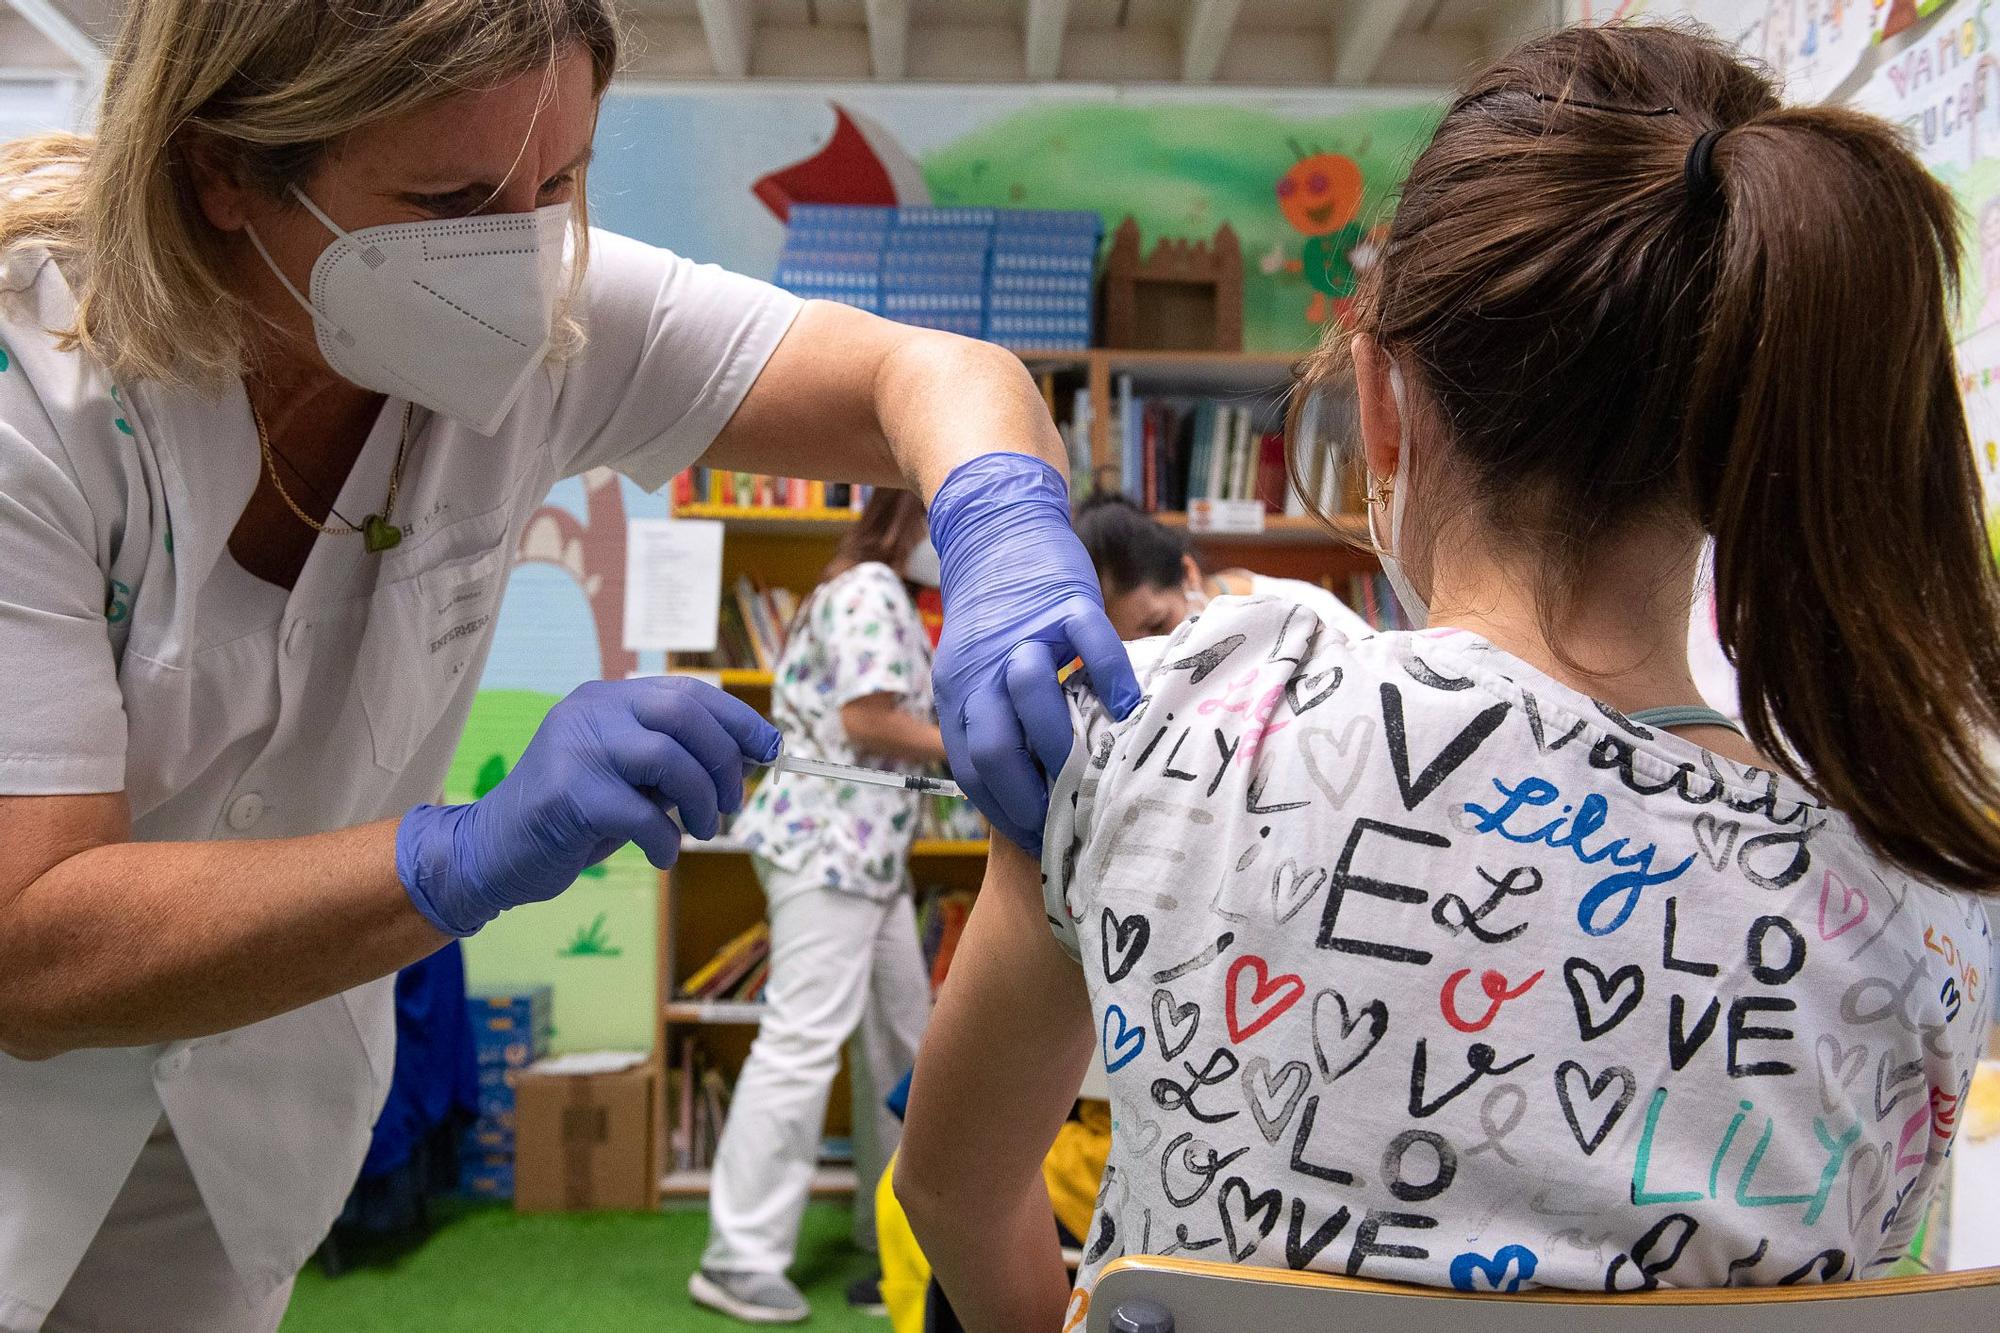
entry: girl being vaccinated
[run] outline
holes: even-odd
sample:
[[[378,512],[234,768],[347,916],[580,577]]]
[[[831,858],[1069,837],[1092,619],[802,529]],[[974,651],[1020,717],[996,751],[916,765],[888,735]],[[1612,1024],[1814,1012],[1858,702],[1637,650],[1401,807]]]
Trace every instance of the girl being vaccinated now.
[[[1078,697],[1075,746],[1056,779],[1039,862],[999,844],[918,1067],[898,1175],[919,1237],[968,1329],[1057,1327],[1069,1300],[1034,1165],[1089,1060],[1108,1070],[1115,1132],[1072,1313],[1108,1262],[1141,1251],[1481,1290],[1790,1284],[1877,1276],[1906,1251],[1947,1165],[1992,1005],[1991,941],[1980,896],[2000,881],[2000,790],[1988,765],[2000,711],[2000,621],[1947,318],[1960,244],[1952,200],[1886,123],[1845,109],[1782,106],[1771,83],[1721,44],[1678,28],[1573,28],[1531,41],[1470,82],[1412,168],[1351,335],[1331,338],[1301,382],[1293,448],[1354,451],[1384,567],[1425,629],[1354,638],[1285,598],[1219,598],[1168,637],[1133,645],[1145,702],[1123,722]],[[1696,563],[1712,539],[1720,638],[1737,666],[1747,735],[1701,705],[1684,650]]]

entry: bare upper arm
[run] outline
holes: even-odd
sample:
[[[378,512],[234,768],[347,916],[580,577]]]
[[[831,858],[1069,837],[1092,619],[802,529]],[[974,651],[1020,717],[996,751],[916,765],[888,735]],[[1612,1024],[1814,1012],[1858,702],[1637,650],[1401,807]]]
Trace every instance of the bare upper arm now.
[[[97,847],[129,840],[130,834],[129,804],[123,792],[74,795],[38,796],[0,796],[0,912],[9,907],[25,888],[66,859]]]
[[[1039,1165],[1075,1098],[1094,1047],[1090,1004],[1081,968],[1057,945],[1044,916],[1037,864],[1006,840],[995,838],[983,884],[919,1054],[902,1151],[908,1177],[922,1190],[949,1192],[956,1183],[985,1189],[1040,1188]]]
[[[874,395],[877,372],[892,350],[904,339],[920,331],[835,302],[810,301],[800,311],[741,404],[704,455],[704,466],[895,486],[906,484],[883,434]]]
[[[906,696],[884,691],[861,696],[842,705],[840,711],[843,729],[851,741],[860,742],[869,736],[879,733],[883,725],[901,713],[901,701]]]

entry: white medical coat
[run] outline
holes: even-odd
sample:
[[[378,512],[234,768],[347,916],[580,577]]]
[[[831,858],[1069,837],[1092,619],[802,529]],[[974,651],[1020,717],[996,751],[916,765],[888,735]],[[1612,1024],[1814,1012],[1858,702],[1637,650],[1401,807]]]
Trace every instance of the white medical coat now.
[[[258,438],[240,385],[216,397],[141,383],[114,387],[98,365],[55,344],[73,317],[72,295],[56,264],[30,252],[0,264],[0,784],[0,794],[127,793],[135,840],[257,839],[305,835],[396,815],[438,794],[475,692],[519,532],[557,478],[610,466],[653,488],[696,459],[724,426],[790,324],[799,302],[768,285],[599,232],[576,310],[590,340],[579,355],[540,374],[493,438],[418,409],[394,519],[405,535],[396,549],[370,556],[357,537],[321,537],[291,592],[248,576],[225,545],[260,475]],[[0,1325],[36,1324],[62,1291],[164,1109],[229,1255],[253,1300],[294,1274],[324,1235],[354,1179],[393,1067],[392,979],[384,979],[261,1023],[189,1043],[78,1051],[38,1063],[0,1057]],[[397,449],[402,404],[387,403],[334,507],[353,517],[380,509]]]

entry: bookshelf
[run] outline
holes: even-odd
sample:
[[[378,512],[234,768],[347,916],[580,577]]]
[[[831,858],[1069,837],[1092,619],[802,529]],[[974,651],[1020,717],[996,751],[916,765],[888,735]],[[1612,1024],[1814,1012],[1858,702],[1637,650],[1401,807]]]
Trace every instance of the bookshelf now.
[[[663,876],[658,917],[660,972],[656,1058],[664,1071],[677,1068],[682,1041],[692,1040],[705,1059],[733,1075],[746,1056],[764,1007],[756,1001],[678,999],[679,984],[739,933],[762,917],[763,901],[746,848],[726,838],[684,844],[682,859]],[[1066,385],[1086,390],[1091,412],[1090,463],[1100,476],[1118,464],[1118,447],[1111,428],[1116,377],[1127,374],[1150,391],[1209,394],[1274,405],[1288,389],[1296,357],[1277,355],[1091,349],[1017,352],[1032,372],[1057,374]],[[804,597],[858,513],[844,509],[790,509],[693,503],[676,506],[676,516],[717,520],[725,525],[724,589],[742,572]],[[1316,583],[1376,569],[1374,559],[1343,544],[1342,537],[1364,533],[1359,516],[1341,515],[1332,529],[1312,517],[1268,515],[1259,533],[1201,534],[1196,540],[1213,567],[1241,566]],[[985,841],[932,839],[913,844],[910,864],[916,885],[975,890],[984,871]],[[676,1169],[668,1119],[679,1098],[663,1094],[655,1123],[665,1170],[659,1189],[664,1199],[705,1199],[711,1178],[707,1169]],[[773,675],[766,669],[673,667],[669,669],[710,681],[762,709],[768,709]],[[852,1167],[824,1163],[814,1177],[814,1196],[837,1196],[857,1188]],[[827,1134],[849,1133],[845,1069],[829,1100]],[[1185,512],[1155,515],[1169,526],[1186,527]]]
[[[660,990],[656,1000],[656,1059],[663,1075],[679,1068],[682,1042],[691,1040],[701,1057],[732,1083],[748,1051],[764,1007],[759,1001],[678,999],[680,984],[744,929],[763,918],[764,901],[746,848],[726,836],[705,842],[685,840],[679,862],[662,876],[658,915]],[[725,526],[723,569],[725,591],[744,572],[768,586],[788,588],[803,598],[857,516],[849,510],[783,510],[695,504],[676,506],[676,515],[720,520]],[[984,871],[985,841],[930,839],[913,844],[910,867],[917,886],[975,889]],[[655,1128],[663,1165],[659,1196],[670,1201],[705,1199],[711,1178],[708,1169],[677,1169],[671,1134],[679,1096],[660,1097]],[[742,668],[706,669],[671,663],[668,670],[711,682],[767,712],[773,680],[770,670]],[[851,1166],[824,1163],[813,1181],[816,1197],[851,1193],[857,1184]],[[851,1133],[845,1068],[830,1098],[825,1134],[842,1137]]]

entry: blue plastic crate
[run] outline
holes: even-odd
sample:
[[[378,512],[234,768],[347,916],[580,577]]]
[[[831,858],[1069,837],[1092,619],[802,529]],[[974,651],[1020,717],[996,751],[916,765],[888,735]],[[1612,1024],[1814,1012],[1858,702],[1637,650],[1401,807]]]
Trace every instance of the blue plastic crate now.
[[[816,228],[861,228],[876,227],[887,229],[894,221],[898,209],[884,206],[805,204],[793,204],[787,211],[788,229],[805,230]]]
[[[994,224],[997,233],[1064,234],[1086,233],[1094,237],[1102,234],[1103,224],[1101,216],[1095,212],[1082,210],[995,209]]]
[[[970,206],[900,206],[894,210],[894,224],[897,229],[994,228],[998,211],[990,207]]]

